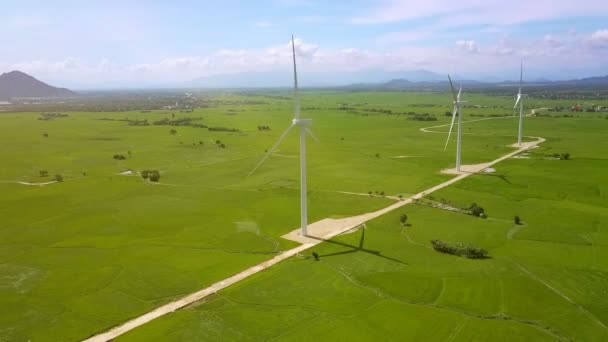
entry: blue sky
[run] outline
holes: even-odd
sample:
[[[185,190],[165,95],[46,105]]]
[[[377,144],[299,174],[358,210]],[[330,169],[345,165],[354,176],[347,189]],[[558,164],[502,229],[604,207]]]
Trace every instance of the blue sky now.
[[[470,78],[507,78],[516,73],[519,62],[523,58],[529,78],[543,77],[556,79],[608,74],[608,1],[584,0],[521,0],[501,1],[497,0],[351,1],[289,0],[233,1],[29,1],[25,0],[1,4],[0,31],[4,33],[4,43],[0,45],[0,72],[18,69],[61,85],[81,85],[85,87],[107,84],[141,85],[178,83],[201,77],[222,74],[285,71],[289,64],[289,37],[294,32],[301,71],[319,75],[326,74],[382,71],[391,72],[424,69],[442,73],[452,72]]]

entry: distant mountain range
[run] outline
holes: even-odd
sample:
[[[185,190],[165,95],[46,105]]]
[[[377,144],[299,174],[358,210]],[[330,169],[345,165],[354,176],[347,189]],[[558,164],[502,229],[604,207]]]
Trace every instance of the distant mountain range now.
[[[18,71],[11,71],[11,72],[0,74],[0,100],[8,100],[12,98],[39,98],[62,97],[73,97],[77,95],[75,92],[64,88],[59,88],[48,85],[25,73]]]
[[[366,71],[338,72],[308,72],[299,74],[299,83],[305,87],[310,88],[368,89],[405,90],[425,89],[429,90],[444,89],[448,84],[446,75],[426,70],[396,71],[370,70]],[[193,88],[278,88],[291,87],[293,82],[291,70],[278,70],[280,71],[254,72],[214,75],[200,78],[187,82],[182,86]],[[557,81],[540,78],[525,81],[524,85],[533,86],[562,87],[608,87],[608,76]],[[496,78],[487,78],[479,80],[468,79],[458,75],[452,75],[455,84],[461,84],[469,88],[486,88],[512,86],[517,86],[520,81],[502,81]]]
[[[300,84],[310,87],[337,87],[360,82],[373,83],[377,83],[396,78],[409,80],[413,82],[436,82],[444,80],[447,76],[426,70],[400,71],[368,70],[361,71],[314,72],[303,72],[298,75]],[[248,72],[229,74],[221,74],[198,78],[184,84],[182,86],[197,88],[271,88],[290,87],[293,83],[293,75],[290,69],[261,72]]]
[[[411,81],[407,79],[393,79],[387,82],[375,83],[355,83],[339,87],[340,89],[355,90],[443,90],[448,89],[449,85],[448,81],[444,78],[437,81]],[[524,86],[529,87],[562,88],[572,87],[579,88],[608,88],[608,76],[594,77],[569,80],[555,81],[544,79],[539,79],[523,82]],[[495,82],[468,80],[453,78],[455,88],[460,85],[470,89],[511,87],[515,87],[519,86],[519,81],[505,81]]]

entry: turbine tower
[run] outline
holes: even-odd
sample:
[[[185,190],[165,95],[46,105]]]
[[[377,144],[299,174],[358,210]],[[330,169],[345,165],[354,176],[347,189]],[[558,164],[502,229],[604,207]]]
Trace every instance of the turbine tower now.
[[[523,123],[524,109],[523,102],[523,98],[528,95],[522,94],[523,71],[523,63],[522,61],[520,68],[520,77],[519,90],[517,95],[515,104],[513,108],[515,110],[519,103],[519,120],[518,139],[518,143],[517,141],[518,146],[521,146],[522,142]]]
[[[453,111],[451,123],[450,128],[444,149],[444,151],[447,149],[454,124],[456,116],[458,116],[457,146],[456,149],[456,168],[457,172],[460,172],[461,160],[461,153],[462,125],[461,104],[466,103],[466,101],[461,101],[462,84],[457,95],[455,91],[449,74],[448,77],[453,97]]]
[[[294,85],[293,100],[294,98],[294,117],[291,124],[279,138],[277,141],[249,174],[250,175],[254,173],[262,164],[278,147],[292,129],[297,126],[299,129],[300,155],[300,200],[301,214],[300,223],[302,236],[307,236],[307,202],[306,159],[306,134],[310,134],[313,139],[316,139],[308,127],[312,124],[312,119],[302,119],[300,115],[300,104],[298,94],[298,85],[296,61],[295,46],[294,36],[292,35],[291,43],[292,47],[293,63]]]

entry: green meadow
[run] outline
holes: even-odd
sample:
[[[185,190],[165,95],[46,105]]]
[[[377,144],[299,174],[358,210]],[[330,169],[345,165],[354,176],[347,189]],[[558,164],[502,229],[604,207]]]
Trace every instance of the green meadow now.
[[[299,177],[298,140],[295,131],[253,175],[246,176],[292,121],[291,102],[286,93],[254,94],[214,94],[217,104],[188,113],[166,110],[143,112],[65,112],[69,116],[40,121],[40,113],[0,113],[0,306],[0,341],[75,341],[103,331],[179,297],[202,288],[297,245],[279,237],[299,226]],[[372,340],[608,340],[608,172],[608,120],[589,112],[573,118],[530,117],[525,120],[524,134],[548,139],[524,157],[496,164],[496,172],[471,177],[368,223],[366,229],[343,235],[314,248],[321,258],[317,262],[308,254],[295,257],[243,281],[205,300],[126,334],[118,340]],[[320,142],[308,139],[309,221],[362,214],[394,203],[383,196],[360,196],[346,193],[382,192],[393,196],[414,194],[451,178],[438,172],[454,166],[454,140],[444,152],[446,126],[427,134],[419,128],[448,124],[451,102],[449,94],[369,92],[303,92],[303,116],[313,119],[312,130]],[[516,138],[517,118],[509,117],[467,123],[464,127],[463,164],[487,162],[509,152]],[[481,107],[464,109],[464,120],[510,114],[513,99],[466,93],[469,104]],[[474,244],[488,251],[489,259],[473,260],[435,252],[430,245],[432,239]],[[200,127],[155,125],[130,127],[124,119],[153,121],[193,118],[195,123],[239,131],[214,131]],[[463,209],[474,202],[486,208],[487,220],[427,205],[438,200]],[[527,109],[563,105],[566,101],[530,100]],[[159,170],[160,182],[144,181],[136,172]],[[411,113],[433,115],[438,121],[416,121]],[[552,154],[569,152],[572,160],[556,160]],[[41,186],[26,184],[51,182],[55,174],[64,181]],[[399,214],[408,213],[408,226],[399,224]],[[521,226],[513,223],[515,214],[523,219]],[[112,158],[116,154],[127,156],[123,161]]]

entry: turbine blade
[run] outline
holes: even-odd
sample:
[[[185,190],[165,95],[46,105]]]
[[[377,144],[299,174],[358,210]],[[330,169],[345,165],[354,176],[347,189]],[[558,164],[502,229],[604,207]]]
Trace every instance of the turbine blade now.
[[[519,89],[519,93],[521,94],[523,79],[523,61],[521,61],[520,68],[520,78]]]
[[[459,91],[457,95],[457,100],[460,101],[461,97],[462,89],[462,85],[460,85]]]
[[[516,108],[519,103],[521,99],[521,95],[519,94],[518,93],[517,98],[515,104],[513,108],[513,109],[517,109]]]
[[[456,100],[457,102],[457,98],[456,93],[453,86],[452,81],[449,74],[448,73],[449,84],[450,82],[451,91],[455,102]]]
[[[453,111],[453,113],[449,131],[445,146],[444,147],[444,151],[446,150],[449,142],[455,120],[456,115],[458,112],[457,107],[455,104]]]
[[[254,168],[247,176],[248,177],[252,175],[277,148],[284,139],[295,125],[294,123],[287,128],[271,148],[258,163]]]
[[[309,128],[305,128],[305,131],[316,143],[320,143],[319,139],[315,136]]]
[[[292,53],[293,61],[294,83],[294,117],[297,119],[301,118],[300,117],[300,106],[298,94],[298,85],[297,72],[296,61],[295,46],[295,42],[293,34],[292,35]]]

